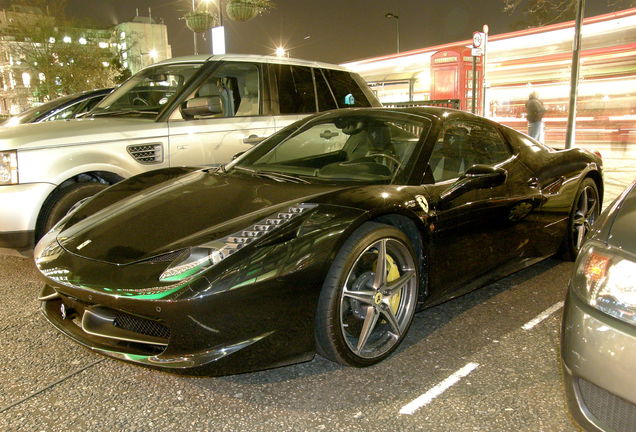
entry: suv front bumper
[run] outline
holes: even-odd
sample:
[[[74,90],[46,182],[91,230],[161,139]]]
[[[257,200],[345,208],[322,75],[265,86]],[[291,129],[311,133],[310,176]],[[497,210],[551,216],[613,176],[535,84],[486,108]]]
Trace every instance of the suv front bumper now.
[[[47,183],[32,183],[28,184],[8,185],[0,186],[0,254],[17,254],[25,256],[31,255],[34,244],[36,223],[40,208],[51,192],[55,189],[55,185]]]

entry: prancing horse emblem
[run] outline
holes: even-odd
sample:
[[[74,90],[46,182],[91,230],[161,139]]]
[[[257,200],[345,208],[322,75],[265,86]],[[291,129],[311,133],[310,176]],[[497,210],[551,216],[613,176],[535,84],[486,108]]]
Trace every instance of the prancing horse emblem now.
[[[417,202],[422,209],[423,211],[428,212],[429,210],[429,206],[428,202],[424,196],[420,195],[416,195],[415,198]]]

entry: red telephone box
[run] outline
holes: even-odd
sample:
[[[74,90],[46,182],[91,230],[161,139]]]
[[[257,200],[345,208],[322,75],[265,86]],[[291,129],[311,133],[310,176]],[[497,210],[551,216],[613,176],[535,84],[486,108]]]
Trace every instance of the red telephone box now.
[[[463,46],[460,46],[435,52],[431,58],[431,99],[435,100],[442,99],[460,99],[460,109],[470,111],[472,107],[472,91],[473,77],[471,49]],[[477,72],[476,81],[477,92],[476,95],[476,112],[480,111],[481,104],[482,72],[482,57],[478,57],[476,67]]]

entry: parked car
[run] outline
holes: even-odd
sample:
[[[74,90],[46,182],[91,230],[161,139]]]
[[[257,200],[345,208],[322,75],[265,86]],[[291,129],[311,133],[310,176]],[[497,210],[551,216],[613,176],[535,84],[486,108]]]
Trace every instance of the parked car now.
[[[6,127],[29,123],[36,123],[60,120],[68,120],[73,119],[89,111],[101,100],[112,91],[112,88],[96,89],[58,98],[49,102],[30,108],[15,116],[11,116],[0,124],[0,126]]]
[[[26,125],[0,130],[0,252],[17,251],[25,255],[32,254],[33,243],[52,227],[76,202],[132,175],[159,168],[193,165],[218,165],[229,161],[235,154],[245,151],[275,131],[311,113],[335,108],[379,106],[379,102],[360,77],[338,66],[306,61],[246,55],[184,57],[158,63],[140,71],[120,86],[94,108],[88,117],[70,122]]]
[[[636,181],[605,211],[594,227],[577,260],[573,277],[570,283],[563,316],[561,353],[563,361],[566,393],[570,410],[574,418],[586,431],[636,432],[636,377],[634,370],[636,363]]]
[[[366,366],[382,360],[394,351],[406,335],[415,311],[465,293],[559,252],[572,257],[580,247],[581,235],[598,214],[603,188],[600,157],[580,149],[555,151],[507,127],[467,113],[439,108],[338,110],[316,115],[285,128],[228,165],[217,169],[173,168],[141,174],[109,188],[75,209],[39,242],[34,260],[46,282],[40,297],[45,317],[68,337],[103,354],[146,365],[192,373],[220,374],[254,370],[311,359],[315,352],[345,365]]]

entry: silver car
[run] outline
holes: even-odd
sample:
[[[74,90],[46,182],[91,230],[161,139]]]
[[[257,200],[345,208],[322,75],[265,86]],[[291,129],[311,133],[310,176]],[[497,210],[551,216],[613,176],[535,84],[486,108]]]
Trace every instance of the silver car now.
[[[569,407],[574,419],[587,431],[636,432],[636,181],[601,215],[577,259],[574,276],[571,281],[564,311],[561,352],[564,368],[565,386]]]
[[[104,99],[87,115],[77,120],[29,124],[0,129],[0,253],[31,254],[35,242],[78,202],[127,177],[154,169],[184,166],[216,166],[230,161],[234,155],[247,150],[274,132],[311,113],[337,108],[381,106],[360,76],[341,67],[322,63],[262,56],[225,55],[182,57],[158,63],[138,72]]]

